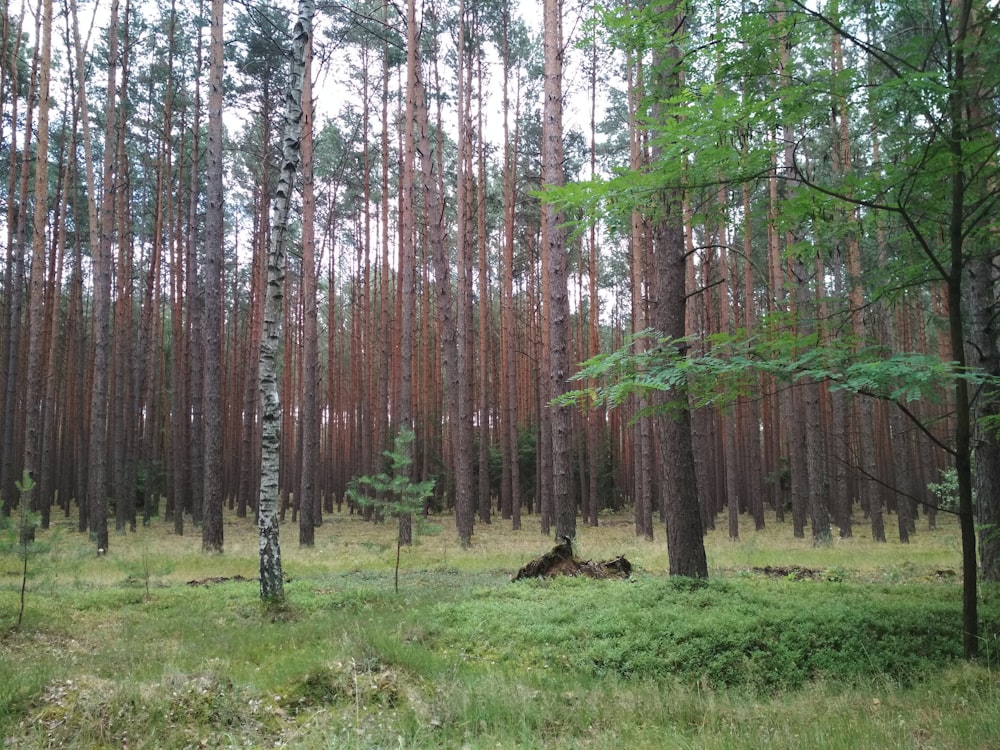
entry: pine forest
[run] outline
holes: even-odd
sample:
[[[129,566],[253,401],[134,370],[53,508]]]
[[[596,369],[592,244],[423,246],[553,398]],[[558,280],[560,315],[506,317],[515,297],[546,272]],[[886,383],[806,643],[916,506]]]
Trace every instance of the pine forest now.
[[[0,496],[7,517],[26,504],[41,529],[69,516],[101,555],[154,518],[224,554],[224,516],[260,529],[261,597],[282,597],[281,545],[310,546],[327,518],[345,513],[396,526],[403,546],[423,515],[443,519],[473,551],[484,524],[569,540],[614,514],[629,514],[636,536],[667,546],[670,575],[708,577],[703,534],[717,527],[734,540],[772,524],[819,547],[857,534],[904,544],[947,514],[959,527],[966,656],[978,650],[977,580],[1000,581],[1000,355],[998,325],[1000,170],[1000,7],[993,1],[713,0],[513,2],[509,0],[299,0],[297,5],[247,0],[3,0],[0,78]]]

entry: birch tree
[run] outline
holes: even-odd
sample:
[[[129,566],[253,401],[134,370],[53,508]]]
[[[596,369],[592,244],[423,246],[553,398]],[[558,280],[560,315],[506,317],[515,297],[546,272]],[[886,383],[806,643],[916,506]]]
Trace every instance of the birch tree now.
[[[267,275],[263,329],[259,360],[259,382],[262,398],[261,477],[258,511],[260,573],[260,596],[266,602],[280,603],[284,598],[283,579],[279,534],[279,476],[281,407],[278,384],[277,357],[282,335],[286,244],[291,200],[299,164],[302,135],[302,97],[306,63],[306,50],[312,34],[312,25],[315,8],[314,0],[299,0],[298,17],[292,32],[292,62],[283,120],[281,167],[272,205],[270,246],[267,258]]]

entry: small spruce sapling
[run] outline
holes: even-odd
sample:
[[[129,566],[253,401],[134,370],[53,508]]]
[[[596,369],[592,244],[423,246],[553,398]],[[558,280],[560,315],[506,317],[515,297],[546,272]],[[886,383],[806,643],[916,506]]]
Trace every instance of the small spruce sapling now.
[[[349,481],[347,496],[360,505],[372,507],[380,513],[396,516],[407,514],[422,520],[425,501],[433,495],[435,479],[429,479],[415,483],[410,476],[412,449],[415,433],[411,430],[403,428],[395,437],[393,450],[384,451],[388,464],[387,471],[374,475],[359,476]],[[397,593],[402,539],[397,535],[394,588]]]

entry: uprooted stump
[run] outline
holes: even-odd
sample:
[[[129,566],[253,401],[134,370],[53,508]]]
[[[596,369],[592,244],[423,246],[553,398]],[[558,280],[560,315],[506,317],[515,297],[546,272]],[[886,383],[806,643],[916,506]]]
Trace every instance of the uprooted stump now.
[[[797,580],[814,579],[822,577],[823,570],[814,569],[798,566],[767,566],[752,568],[753,572],[762,574],[771,578],[780,578],[792,580]]]
[[[606,579],[611,578],[626,579],[631,575],[632,565],[623,555],[611,560],[597,562],[580,560],[573,552],[571,540],[565,538],[551,550],[523,565],[513,580],[516,581],[528,578],[549,578],[559,576],[582,576],[598,579]]]
[[[224,576],[210,577],[202,579],[198,579],[187,581],[187,586],[208,586],[213,584],[217,584],[231,582],[242,582],[252,580],[242,576],[238,574],[230,577]]]

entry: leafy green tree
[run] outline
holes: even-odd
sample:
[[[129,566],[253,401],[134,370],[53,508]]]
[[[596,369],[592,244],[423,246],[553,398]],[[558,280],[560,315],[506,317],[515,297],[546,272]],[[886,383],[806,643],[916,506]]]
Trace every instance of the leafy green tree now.
[[[635,351],[633,341],[615,353],[593,361],[583,374],[609,378],[605,400],[620,404],[630,393],[690,390],[694,403],[727,404],[733,392],[751,393],[751,381],[762,373],[793,383],[826,380],[833,388],[892,401],[935,440],[911,403],[931,399],[944,387],[956,414],[950,439],[938,442],[955,463],[962,542],[964,650],[968,657],[977,654],[976,543],[973,499],[973,430],[996,409],[996,286],[993,214],[1000,196],[996,143],[996,88],[1000,83],[998,10],[978,0],[942,4],[910,0],[884,6],[764,2],[743,8],[729,35],[709,39],[694,20],[685,83],[661,100],[661,112],[683,110],[683,117],[652,116],[656,161],[648,168],[565,189],[565,204],[618,219],[626,211],[645,210],[667,189],[683,190],[693,205],[718,184],[782,187],[770,231],[784,239],[782,264],[793,269],[811,298],[824,299],[831,265],[826,249],[837,243],[837,217],[846,206],[863,223],[880,229],[865,238],[870,272],[863,281],[863,306],[891,305],[902,298],[902,290],[938,287],[945,289],[950,359],[892,348],[870,331],[859,336],[824,337],[822,328],[839,325],[837,320],[819,321],[819,311],[796,297],[759,318],[757,328],[710,340],[702,352],[675,331],[659,331],[649,352]],[[848,102],[864,106],[870,121],[864,140],[854,133],[857,156],[848,168],[830,169],[829,111]],[[607,15],[607,26],[622,45],[671,35],[675,27],[658,23],[655,13],[615,8]],[[848,58],[858,62],[836,71],[817,56],[832,36],[844,41]],[[787,39],[797,58],[789,62],[774,59],[775,39]],[[724,58],[715,81],[708,80],[705,53]],[[744,96],[742,81],[776,81],[782,82]],[[996,434],[980,429],[977,449],[987,456]],[[976,473],[1000,471],[995,460],[975,462]],[[692,217],[696,234],[710,219],[702,209]],[[980,508],[980,524],[997,521],[981,515],[984,508],[996,508],[991,496]],[[839,316],[861,315],[861,310],[843,309]],[[669,402],[652,410],[686,408]],[[784,288],[766,291],[781,301]],[[877,247],[878,237],[895,239]]]

